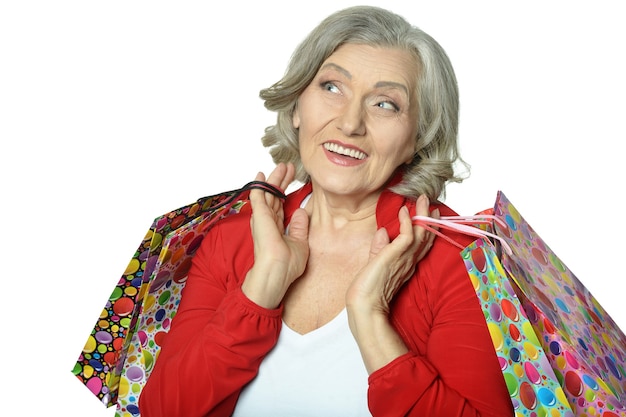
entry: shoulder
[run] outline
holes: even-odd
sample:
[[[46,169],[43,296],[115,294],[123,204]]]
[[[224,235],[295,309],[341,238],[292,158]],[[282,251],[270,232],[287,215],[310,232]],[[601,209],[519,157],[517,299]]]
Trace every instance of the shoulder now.
[[[398,212],[402,206],[406,206],[413,217],[416,213],[416,199],[405,197],[392,192],[386,189],[381,195],[378,201],[376,212],[377,218],[377,223],[379,228],[385,227],[392,241],[399,233],[399,229]],[[463,247],[471,243],[476,238],[462,233],[441,229],[440,232]],[[439,210],[440,216],[455,216],[459,214],[442,202],[436,201],[430,204],[430,211]],[[453,244],[442,245],[441,242],[446,242],[445,239],[437,238],[435,241],[435,246],[444,251],[454,251],[458,254],[459,248]]]
[[[206,221],[205,227],[209,227],[196,253],[193,258],[193,263],[197,265],[203,265],[207,268],[215,268],[216,266],[228,263],[227,259],[234,259],[235,255],[243,254],[252,251],[247,249],[249,245],[252,248],[250,226],[251,207],[247,193],[238,197],[234,205],[226,211],[217,212],[213,213],[212,218]]]

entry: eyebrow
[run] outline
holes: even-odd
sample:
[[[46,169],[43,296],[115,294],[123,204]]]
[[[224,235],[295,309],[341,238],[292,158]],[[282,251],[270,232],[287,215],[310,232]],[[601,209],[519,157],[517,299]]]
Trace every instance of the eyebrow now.
[[[389,81],[380,81],[375,84],[375,88],[390,87],[400,89],[404,91],[408,97],[410,95],[407,86],[401,83]],[[321,70],[330,67],[340,72],[349,79],[352,79],[352,76],[350,72],[344,68],[336,64],[332,63],[326,63],[319,69]]]
[[[388,87],[397,88],[402,90],[407,94],[405,95],[410,96],[408,88],[405,85],[401,83],[388,81],[380,81],[375,84],[375,88]]]
[[[347,78],[352,79],[352,76],[349,71],[342,67],[336,64],[332,63],[326,63],[328,64],[324,64],[320,69],[320,70],[324,69],[328,67],[331,67],[336,70],[340,72],[347,77]]]

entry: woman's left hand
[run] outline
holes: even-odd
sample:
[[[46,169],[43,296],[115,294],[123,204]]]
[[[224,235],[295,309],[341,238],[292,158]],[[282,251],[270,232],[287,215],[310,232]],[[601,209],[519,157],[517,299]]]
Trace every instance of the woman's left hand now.
[[[413,224],[407,207],[403,206],[398,214],[400,226],[400,233],[391,243],[386,229],[382,228],[377,231],[371,244],[369,262],[357,275],[351,285],[346,295],[346,301],[347,305],[361,309],[388,314],[391,301],[396,293],[413,274],[418,263],[428,252],[432,245],[435,235],[418,226]],[[438,217],[438,210],[428,213],[429,203],[427,197],[421,195],[416,202],[416,215]]]
[[[400,225],[400,234],[391,242],[385,228],[377,230],[371,245],[369,261],[356,275],[346,294],[346,304],[351,330],[360,348],[366,367],[370,373],[390,362],[408,350],[388,321],[389,307],[394,296],[414,273],[418,263],[430,250],[435,236],[420,226],[414,226],[407,207],[402,207],[398,214]],[[438,209],[429,214],[429,200],[424,196],[420,196],[416,203],[416,215],[439,217]]]

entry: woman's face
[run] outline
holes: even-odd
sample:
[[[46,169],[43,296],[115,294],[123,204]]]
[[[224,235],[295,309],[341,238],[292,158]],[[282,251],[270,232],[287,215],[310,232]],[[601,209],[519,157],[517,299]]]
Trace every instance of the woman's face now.
[[[405,50],[354,44],[345,44],[336,50],[323,64],[313,80],[300,96],[293,119],[294,126],[299,129],[299,140],[301,160],[314,185],[327,192],[358,197],[376,196],[398,167],[411,161],[414,153],[417,130],[417,100],[416,96],[417,60]]]

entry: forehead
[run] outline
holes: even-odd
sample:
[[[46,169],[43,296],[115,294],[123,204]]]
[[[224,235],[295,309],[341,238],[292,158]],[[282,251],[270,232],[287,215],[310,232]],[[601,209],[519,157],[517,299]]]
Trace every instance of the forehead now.
[[[348,43],[340,46],[322,63],[322,68],[333,68],[341,70],[349,77],[377,77],[385,81],[403,82],[411,89],[415,88],[418,72],[419,64],[415,55],[408,50],[394,47],[373,46],[369,45]]]

